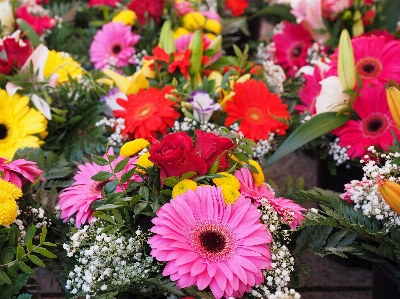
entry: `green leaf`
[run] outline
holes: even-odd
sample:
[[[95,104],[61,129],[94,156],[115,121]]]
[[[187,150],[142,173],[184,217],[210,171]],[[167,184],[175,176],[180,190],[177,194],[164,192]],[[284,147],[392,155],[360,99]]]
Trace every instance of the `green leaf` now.
[[[20,275],[19,275],[14,278],[13,277],[12,283],[10,286],[6,287],[3,288],[2,299],[8,299],[12,298],[12,296],[16,294],[26,285],[28,280],[30,276],[30,273],[24,273]]]
[[[28,251],[32,251],[33,249],[32,239],[30,239],[26,244]]]
[[[46,226],[42,226],[42,232],[40,236],[40,243],[43,243],[45,240],[47,234],[47,230]]]
[[[180,181],[186,179],[187,179],[194,176],[195,174],[196,176],[196,172],[188,172],[184,173],[180,178]]]
[[[21,18],[17,18],[19,19],[16,19],[16,24],[17,22],[18,26],[22,31],[29,39],[31,42],[31,43],[35,48],[39,46],[42,42],[40,39],[40,38],[30,25],[22,19]]]
[[[239,58],[241,58],[243,54],[239,47],[237,45],[233,44],[233,48],[236,56]]]
[[[117,173],[123,170],[126,166],[130,159],[130,157],[128,157],[124,159],[117,163],[114,170],[116,174]]]
[[[91,177],[92,180],[99,181],[105,181],[109,179],[113,174],[109,172],[105,171],[101,171],[95,175]]]
[[[0,269],[0,281],[2,282],[10,285],[12,282],[6,273]]]
[[[104,166],[109,164],[109,163],[105,158],[95,155],[92,154],[91,157],[93,162],[98,165],[100,166]]]
[[[21,294],[16,298],[19,299],[31,299],[32,297],[32,295],[30,294]]]
[[[339,115],[335,112],[326,112],[317,115],[313,117],[308,121],[299,127],[291,134],[266,163],[265,166],[269,166],[300,147],[309,142],[323,135],[328,133],[346,123],[350,118],[349,116],[343,114],[339,114]]]
[[[121,176],[120,183],[122,184],[128,181],[134,174],[136,170],[137,169],[132,169],[126,172]]]
[[[13,260],[15,254],[13,249],[11,248],[7,248],[6,250],[5,248],[4,255],[3,263],[6,264],[7,264]]]
[[[46,257],[51,258],[57,258],[57,256],[48,250],[44,248],[40,247],[38,247],[35,249],[35,253],[36,252]]]
[[[254,14],[250,17],[250,19],[254,18],[258,16],[274,16],[279,17],[294,23],[296,22],[296,18],[290,12],[290,6],[284,5],[272,5],[274,6],[270,6],[264,7],[265,8],[259,10]]]
[[[25,254],[24,248],[20,245],[22,244],[18,244],[17,248],[17,252],[16,256],[18,260],[19,259]]]
[[[171,177],[168,177],[163,179],[163,184],[170,187],[174,187],[179,181],[179,178],[175,176]]]
[[[33,275],[34,273],[33,269],[31,268],[23,262],[22,261],[18,261],[16,262],[18,266],[20,269],[21,270],[26,273],[29,273]]]
[[[114,219],[109,215],[104,213],[105,212],[95,212],[93,215],[94,217],[102,219],[111,223],[115,223]]]
[[[40,267],[45,267],[45,265],[43,261],[38,257],[34,255],[31,254],[27,256],[29,260],[35,264],[36,265]]]
[[[36,227],[37,226],[33,225],[31,226],[30,226],[26,233],[25,237],[24,238],[25,243],[29,240],[33,239],[34,235],[35,237],[36,231]]]
[[[115,191],[117,186],[118,186],[118,180],[114,180],[110,182],[109,182],[104,186],[104,190],[106,194],[107,194],[111,193]]]
[[[123,219],[121,215],[118,210],[114,209],[113,208],[112,213],[113,215],[115,220],[120,223],[123,223]]]

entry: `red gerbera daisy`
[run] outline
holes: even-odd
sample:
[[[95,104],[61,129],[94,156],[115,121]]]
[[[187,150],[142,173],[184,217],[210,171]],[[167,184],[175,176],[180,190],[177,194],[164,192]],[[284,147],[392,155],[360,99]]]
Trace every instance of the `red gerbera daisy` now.
[[[152,59],[167,62],[165,63],[169,64],[168,68],[168,73],[173,73],[176,69],[178,67],[180,71],[185,77],[186,78],[188,78],[188,68],[190,65],[190,49],[187,49],[183,51],[178,51],[173,53],[174,59],[171,63],[169,60],[170,56],[165,50],[158,46],[156,46],[152,51],[155,56],[147,56],[143,57],[147,60],[148,60]]]
[[[225,5],[226,5],[226,9],[232,12],[232,16],[235,17],[237,17],[242,15],[246,12],[245,11],[249,5],[249,2],[246,0],[226,0]]]
[[[263,82],[252,79],[241,83],[234,83],[234,89],[235,95],[232,100],[228,102],[226,107],[227,117],[224,125],[228,126],[241,119],[239,129],[244,135],[247,138],[257,141],[261,139],[268,139],[270,133],[275,133],[279,135],[284,135],[288,125],[281,121],[289,117],[289,113],[287,107],[277,95],[270,92],[268,88]]]
[[[351,146],[348,150],[348,154],[350,158],[362,158],[367,152],[368,146],[373,146],[385,150],[393,143],[393,137],[390,130],[391,128],[398,137],[400,133],[396,128],[387,103],[385,89],[382,87],[363,88],[360,96],[355,102],[353,107],[355,111],[359,116],[361,120],[351,120],[339,128],[332,131],[333,134],[337,135],[340,139],[339,145],[344,147]]]
[[[152,87],[146,90],[140,90],[137,95],[135,94],[128,95],[128,100],[121,99],[117,99],[117,103],[126,110],[114,110],[114,116],[125,118],[125,129],[121,132],[124,136],[128,135],[130,139],[144,138],[150,141],[152,137],[156,137],[157,133],[166,134],[167,132],[167,128],[173,126],[175,119],[179,118],[179,113],[173,109],[174,103],[166,99],[165,95],[170,92],[173,87],[168,85],[161,90]]]
[[[296,73],[298,69],[306,64],[307,53],[307,49],[311,47],[311,37],[309,33],[302,25],[298,25],[284,21],[283,25],[283,29],[282,33],[276,34],[272,37],[275,44],[276,51],[275,52],[276,61],[285,71],[287,75],[293,77]]]
[[[162,14],[164,4],[164,0],[131,0],[129,4],[128,3],[127,8],[134,11],[135,12],[139,22],[143,25],[146,24],[146,18],[149,18],[154,19],[156,23],[159,23],[160,18]]]

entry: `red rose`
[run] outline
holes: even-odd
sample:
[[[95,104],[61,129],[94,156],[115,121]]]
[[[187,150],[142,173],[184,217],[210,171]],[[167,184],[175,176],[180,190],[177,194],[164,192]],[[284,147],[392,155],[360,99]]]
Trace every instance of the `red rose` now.
[[[195,152],[199,154],[203,160],[207,163],[207,172],[211,168],[214,162],[219,158],[219,165],[216,171],[225,171],[229,163],[228,159],[227,154],[229,150],[235,147],[235,144],[229,138],[221,137],[212,133],[204,132],[200,130],[196,130],[196,145]]]
[[[31,46],[29,45],[29,41],[25,42],[13,37],[8,37],[3,40],[3,44],[0,48],[0,73],[5,75],[9,74],[14,66],[19,69],[21,68],[31,54],[32,50]]]
[[[132,0],[127,4],[127,8],[133,10],[136,14],[139,22],[143,25],[146,23],[146,15],[148,19],[149,18],[154,19],[154,21],[158,24],[162,15],[164,3],[164,0]]]
[[[194,145],[193,140],[189,137],[187,133],[179,132],[170,134],[165,135],[161,141],[153,143],[149,152],[150,154],[149,160],[159,166],[161,171],[160,175],[162,179],[173,176],[181,176],[187,172],[195,172],[203,176],[207,171],[207,164],[194,150]]]

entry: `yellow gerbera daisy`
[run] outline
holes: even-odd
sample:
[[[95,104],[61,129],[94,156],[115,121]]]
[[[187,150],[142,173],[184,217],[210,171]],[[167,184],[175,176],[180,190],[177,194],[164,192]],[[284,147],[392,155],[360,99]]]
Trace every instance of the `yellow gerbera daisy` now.
[[[40,138],[33,135],[45,132],[47,128],[47,120],[41,112],[29,107],[29,98],[18,94],[11,96],[4,90],[0,89],[0,156],[9,159],[11,159],[19,148],[31,147],[32,148],[37,148],[44,143]]]
[[[151,155],[147,152],[140,156],[136,163],[137,164],[145,168],[148,168],[153,166],[155,164],[149,160],[149,156]],[[144,174],[145,173],[146,173],[145,171],[141,169],[136,169],[140,172]]]
[[[151,144],[145,139],[143,138],[139,138],[132,141],[127,142],[121,147],[120,154],[121,156],[126,157],[132,156],[138,153]]]
[[[0,190],[10,195],[11,198],[15,200],[19,199],[23,194],[21,188],[20,188],[12,183],[9,182],[2,179],[0,179]]]
[[[130,10],[123,10],[115,16],[113,17],[112,22],[121,22],[125,24],[126,25],[132,26],[136,23],[137,17],[136,13],[134,11]]]
[[[218,186],[227,185],[232,187],[239,191],[240,187],[240,183],[237,178],[233,176],[233,175],[226,172],[221,172],[216,174],[224,175],[224,177],[220,178],[215,178],[212,180],[215,185]]]
[[[7,192],[0,189],[0,225],[7,226],[13,223],[17,216],[18,212],[18,206],[15,200]]]
[[[227,205],[229,203],[233,205],[240,195],[240,192],[236,189],[233,187],[229,185],[223,185],[221,186],[220,186],[222,190],[222,194],[224,199],[225,204]]]
[[[249,164],[253,166],[257,169],[258,173],[251,172],[254,182],[257,185],[255,186],[261,187],[265,180],[265,177],[262,169],[260,165],[257,161],[253,160],[249,160]]]
[[[195,181],[187,179],[185,179],[181,181],[174,186],[172,192],[172,198],[174,198],[184,193],[188,190],[196,190],[197,186],[197,184]]]
[[[204,15],[203,15],[199,12],[190,12],[186,14],[182,17],[182,19],[183,27],[189,30],[190,31],[194,31],[198,29],[202,29],[204,26],[206,22],[206,19]]]
[[[81,65],[70,57],[63,53],[54,51],[55,50],[50,50],[48,54],[48,58],[47,58],[44,70],[44,76],[46,77],[50,76],[55,73],[59,74],[58,83],[66,82],[69,81],[68,74],[73,78],[76,78],[82,76],[83,72]]]

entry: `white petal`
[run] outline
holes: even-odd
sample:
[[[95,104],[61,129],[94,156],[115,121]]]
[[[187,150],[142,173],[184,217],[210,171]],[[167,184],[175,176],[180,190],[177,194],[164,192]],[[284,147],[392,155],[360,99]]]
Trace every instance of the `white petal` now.
[[[49,120],[53,119],[52,118],[49,104],[46,101],[35,94],[32,94],[30,98],[33,103],[38,110]]]

